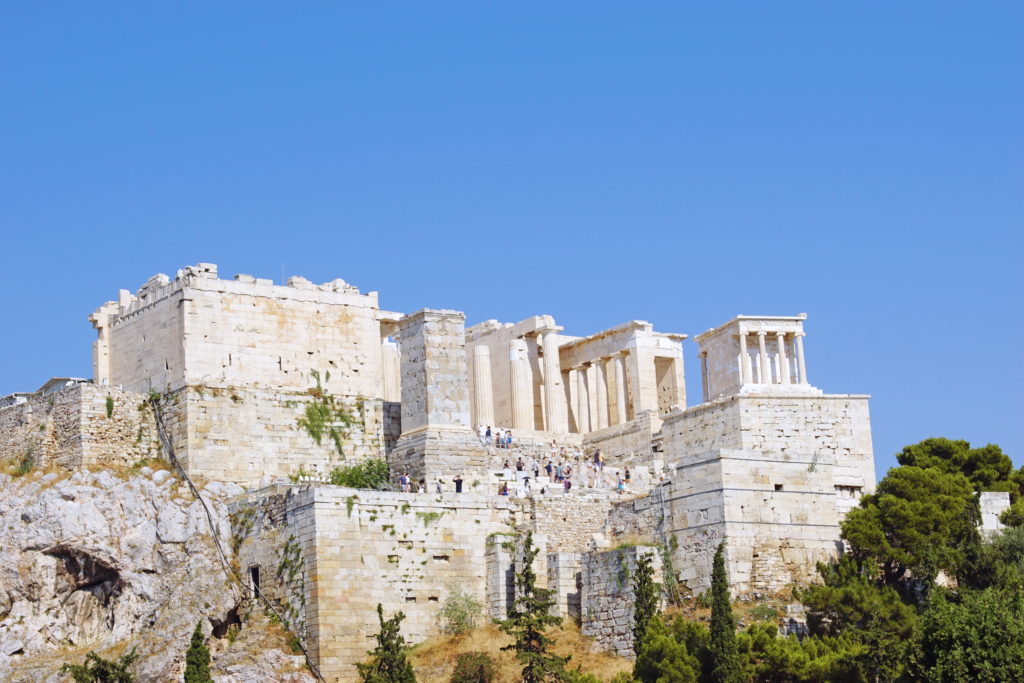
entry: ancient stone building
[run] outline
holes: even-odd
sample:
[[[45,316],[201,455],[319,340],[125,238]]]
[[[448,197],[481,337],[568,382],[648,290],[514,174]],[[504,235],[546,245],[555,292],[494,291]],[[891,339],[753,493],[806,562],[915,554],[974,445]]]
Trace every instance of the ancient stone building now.
[[[220,280],[215,265],[201,264],[181,270],[174,279],[161,275],[99,307],[90,318],[96,329],[93,383],[68,387],[48,398],[18,395],[0,406],[0,457],[11,460],[29,448],[51,464],[69,467],[128,462],[160,449],[149,398],[156,392],[167,437],[189,475],[233,482],[250,489],[233,504],[233,545],[251,586],[278,601],[329,680],[351,680],[376,628],[375,604],[410,615],[404,627],[413,641],[437,632],[439,608],[456,588],[477,596],[497,618],[509,607],[521,533],[530,530],[547,551],[538,557],[538,574],[556,591],[558,612],[577,619],[602,647],[629,652],[627,585],[608,568],[629,568],[640,553],[658,552],[684,592],[707,589],[714,549],[726,540],[730,581],[738,593],[774,591],[813,580],[814,563],[839,553],[839,520],[875,482],[867,395],[827,394],[810,384],[804,349],[804,316],[739,316],[698,336],[702,400],[687,406],[681,334],[656,332],[648,322],[632,321],[593,334],[569,335],[550,315],[537,315],[515,323],[483,322],[467,328],[463,313],[436,308],[404,314],[381,310],[376,292],[365,294],[341,280],[319,285],[294,277],[285,286],[244,275]],[[368,458],[385,458],[394,476],[408,471],[426,492],[352,490],[323,483],[330,469]],[[573,467],[571,491],[531,472],[550,459]],[[479,439],[480,427],[512,430],[513,447],[500,449]],[[602,472],[588,466],[599,448],[605,462]],[[632,476],[627,490],[616,490],[627,468]],[[452,477],[462,475],[464,492],[455,494]],[[524,473],[503,465],[524,459]]]

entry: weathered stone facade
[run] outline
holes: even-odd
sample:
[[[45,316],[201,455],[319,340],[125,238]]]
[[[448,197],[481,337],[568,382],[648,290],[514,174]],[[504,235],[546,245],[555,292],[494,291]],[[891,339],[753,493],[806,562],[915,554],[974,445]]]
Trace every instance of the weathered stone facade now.
[[[232,545],[250,587],[275,601],[328,680],[350,681],[376,627],[376,605],[408,614],[402,631],[412,642],[437,632],[440,608],[456,587],[480,598],[491,618],[503,618],[515,597],[514,577],[522,533],[531,530],[541,551],[534,565],[541,583],[554,590],[557,614],[578,619],[602,647],[630,653],[631,575],[638,553],[666,549],[683,588],[698,593],[710,584],[711,555],[725,539],[730,583],[738,593],[765,592],[814,579],[814,563],[839,553],[839,521],[875,483],[867,396],[826,394],[808,383],[802,316],[738,318],[698,336],[704,401],[687,407],[681,334],[655,332],[651,324],[635,320],[588,336],[570,336],[547,314],[511,324],[490,320],[466,329],[462,312],[426,309],[405,315],[379,309],[377,293],[364,294],[339,279],[319,286],[297,277],[284,286],[245,275],[222,281],[213,264],[198,264],[170,278],[161,275],[101,306],[90,318],[97,330],[93,380],[50,395],[12,395],[0,410],[0,454],[11,463],[31,448],[44,464],[67,467],[131,463],[159,450],[151,411],[139,410],[156,391],[167,435],[187,473],[249,486],[232,506]],[[394,477],[407,471],[426,493],[352,490],[322,484],[331,467],[385,457]],[[531,472],[549,460],[573,467],[570,490]],[[324,428],[342,426],[337,441],[304,426],[311,410],[331,405]],[[478,431],[488,426],[514,433],[512,448],[498,448]],[[596,448],[604,455],[600,472],[592,463]],[[456,474],[463,478],[463,493],[453,493]],[[315,484],[290,485],[299,473]],[[632,481],[616,490],[628,467]]]

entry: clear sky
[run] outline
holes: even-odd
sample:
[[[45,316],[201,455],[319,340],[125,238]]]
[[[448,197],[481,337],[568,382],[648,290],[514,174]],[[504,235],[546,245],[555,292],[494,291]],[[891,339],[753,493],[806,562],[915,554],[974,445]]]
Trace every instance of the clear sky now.
[[[469,323],[552,313],[570,334],[586,334],[632,319],[649,320],[660,331],[696,334],[736,315],[806,313],[808,378],[828,393],[869,393],[879,475],[902,445],[937,435],[998,444],[1024,464],[1024,365],[1022,311],[1024,236],[1024,4],[1008,2],[446,2],[4,3],[0,32],[0,293],[3,323],[0,393],[35,389],[52,375],[91,376],[89,313],[123,287],[134,290],[153,274],[201,261],[218,262],[223,276],[300,274],[319,283],[339,276],[366,291],[378,290],[385,309],[451,308],[465,310]],[[701,396],[694,343],[685,342],[690,403]]]

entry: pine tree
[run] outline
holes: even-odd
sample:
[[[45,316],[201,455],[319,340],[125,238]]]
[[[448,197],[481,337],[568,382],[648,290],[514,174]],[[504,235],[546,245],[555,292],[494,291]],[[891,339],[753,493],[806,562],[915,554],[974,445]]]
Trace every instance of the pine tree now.
[[[415,683],[416,679],[411,665],[405,657],[405,640],[400,634],[400,623],[405,617],[404,613],[399,612],[389,619],[384,620],[382,605],[378,603],[377,609],[380,626],[380,632],[376,635],[377,645],[371,653],[371,659],[369,663],[357,665],[358,672],[363,683]]]
[[[638,558],[634,575],[633,588],[634,595],[633,618],[633,645],[634,653],[639,655],[648,626],[652,618],[656,616],[658,611],[658,593],[657,586],[653,580],[653,569],[650,555],[643,555]]]
[[[519,594],[510,613],[509,618],[500,624],[502,630],[513,637],[514,642],[502,649],[515,651],[517,660],[523,664],[522,683],[540,683],[544,681],[563,681],[566,676],[566,665],[570,657],[558,657],[548,651],[553,641],[544,633],[549,626],[560,625],[561,618],[549,614],[554,602],[551,597],[552,591],[537,587],[533,563],[539,551],[533,545],[531,532],[526,535],[523,551],[523,568],[515,577],[516,587]]]
[[[724,541],[718,547],[714,557],[712,579],[712,611],[710,629],[711,672],[710,679],[713,683],[737,683],[740,679],[740,670],[739,657],[735,634],[735,621],[733,615],[724,558]]]
[[[186,667],[184,677],[184,683],[213,683],[209,668],[210,662],[210,653],[205,643],[200,623],[197,624],[191,638],[191,642],[186,654]]]
[[[76,683],[133,683],[135,678],[130,670],[140,656],[134,646],[130,652],[115,660],[108,660],[103,658],[91,651],[87,653],[84,665],[64,664],[60,670],[60,674],[69,674]]]

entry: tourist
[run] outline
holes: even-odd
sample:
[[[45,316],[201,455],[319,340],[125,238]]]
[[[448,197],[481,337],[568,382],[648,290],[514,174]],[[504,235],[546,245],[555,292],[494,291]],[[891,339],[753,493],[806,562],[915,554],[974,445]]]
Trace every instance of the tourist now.
[[[410,475],[407,470],[399,479],[400,486],[403,492],[411,492],[411,484],[412,484]]]
[[[627,466],[625,469],[624,475],[624,479],[626,487],[629,487],[631,479],[630,471]]]
[[[508,487],[507,482],[503,482],[499,487],[499,495],[502,496],[508,496]]]
[[[549,459],[546,464],[544,469],[549,479],[549,481],[554,482],[554,477],[553,473],[554,471],[554,467],[550,459]]]
[[[490,425],[487,425],[485,433],[486,441],[485,445],[490,443],[492,436],[492,430]]]
[[[455,493],[462,493],[462,488],[463,480],[460,474],[457,474],[453,479],[455,486]]]
[[[564,479],[563,465],[560,461],[556,467],[555,482],[562,482]]]
[[[525,467],[525,465],[523,461],[521,455],[517,460],[515,468],[516,467],[516,472],[523,472]]]
[[[484,425],[480,425],[478,428],[478,435],[482,446],[486,446],[489,442],[489,438],[486,430]]]
[[[443,493],[443,480],[439,479],[438,479],[436,483],[436,493],[441,494]]]
[[[564,488],[564,492],[567,493],[570,491],[572,485],[571,480],[572,479],[566,478],[565,477],[563,484]]]
[[[419,482],[418,489],[418,493],[426,493],[427,489],[426,484],[426,480],[422,478]]]
[[[512,434],[511,430],[506,430],[505,435],[505,448],[511,448],[512,442]]]

